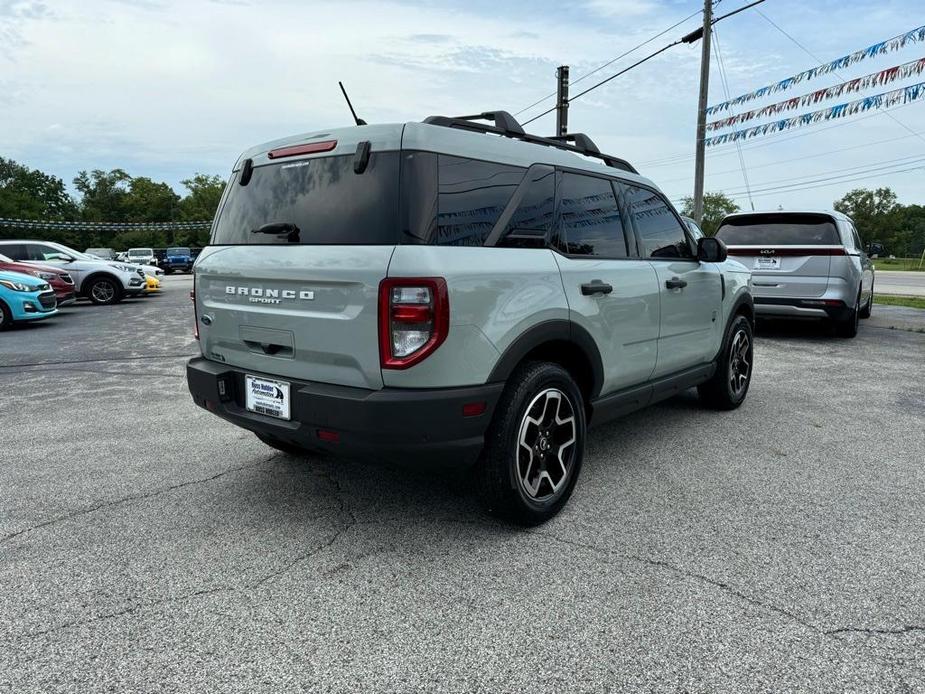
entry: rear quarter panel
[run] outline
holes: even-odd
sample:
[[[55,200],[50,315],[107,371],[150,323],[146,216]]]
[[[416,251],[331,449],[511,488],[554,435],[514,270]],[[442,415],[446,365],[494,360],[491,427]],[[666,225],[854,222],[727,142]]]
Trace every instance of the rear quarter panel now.
[[[447,339],[433,354],[419,364],[405,370],[383,369],[383,382],[385,386],[415,388],[453,387],[485,383],[500,356],[515,339],[531,327],[544,321],[570,318],[558,267],[549,249],[516,249],[476,247],[400,246],[395,251],[389,269],[389,277],[444,277],[447,283],[450,300],[450,327]]]

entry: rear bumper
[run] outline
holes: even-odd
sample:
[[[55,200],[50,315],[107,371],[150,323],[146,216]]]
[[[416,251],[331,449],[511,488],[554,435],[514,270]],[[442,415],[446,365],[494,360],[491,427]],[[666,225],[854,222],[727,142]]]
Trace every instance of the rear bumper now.
[[[847,306],[843,301],[836,299],[828,299],[812,298],[808,299],[788,298],[776,298],[754,297],[754,308],[756,316],[764,318],[800,318],[846,320],[852,307]]]
[[[189,360],[187,367],[188,387],[196,404],[243,428],[310,449],[323,450],[339,455],[402,463],[424,463],[430,465],[467,465],[475,462],[484,444],[484,436],[504,383],[449,389],[408,389],[386,388],[374,390],[290,380],[291,420],[286,421],[247,411],[244,405],[244,371],[199,357]],[[463,404],[484,401],[486,408],[482,415],[463,417]],[[319,438],[319,431],[337,434],[337,442]],[[273,375],[248,372],[253,375],[276,379]]]

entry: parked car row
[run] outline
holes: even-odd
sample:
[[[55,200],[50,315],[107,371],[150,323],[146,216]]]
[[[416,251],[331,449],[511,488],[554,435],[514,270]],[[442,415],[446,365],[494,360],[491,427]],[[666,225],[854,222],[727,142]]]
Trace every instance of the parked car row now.
[[[201,249],[193,249],[183,246],[176,246],[160,249],[147,247],[131,248],[124,252],[118,253],[113,248],[89,248],[85,250],[86,254],[95,256],[105,260],[112,260],[136,264],[153,266],[162,269],[165,274],[170,274],[174,272],[191,272],[194,261]]]
[[[103,259],[99,256],[83,253],[51,241],[14,240],[0,240],[0,328],[8,328],[13,322],[40,320],[56,314],[59,307],[74,303],[79,298],[86,298],[94,304],[114,304],[127,297],[148,295],[160,291],[160,278],[165,272],[156,266],[130,264]]]

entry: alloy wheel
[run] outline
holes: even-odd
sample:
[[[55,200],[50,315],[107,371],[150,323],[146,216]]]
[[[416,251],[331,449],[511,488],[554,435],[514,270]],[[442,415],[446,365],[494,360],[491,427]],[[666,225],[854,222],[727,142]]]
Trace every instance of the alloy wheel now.
[[[105,281],[100,281],[95,283],[91,289],[91,293],[94,299],[102,303],[107,303],[113,300],[115,296],[115,289],[111,282]]]
[[[520,486],[529,498],[538,501],[543,501],[556,494],[565,486],[573,467],[576,452],[577,426],[573,405],[567,395],[557,388],[548,388],[536,395],[527,408],[519,428],[517,454],[517,472]]]
[[[738,330],[735,335],[730,348],[729,371],[729,381],[733,394],[738,397],[746,388],[749,380],[751,365],[751,356],[750,352],[751,346],[750,339],[745,330]]]

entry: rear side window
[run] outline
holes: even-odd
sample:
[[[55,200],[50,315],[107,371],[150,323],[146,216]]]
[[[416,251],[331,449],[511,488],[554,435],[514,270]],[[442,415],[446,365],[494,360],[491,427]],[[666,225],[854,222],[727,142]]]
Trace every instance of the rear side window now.
[[[640,252],[642,257],[657,258],[691,258],[693,255],[682,224],[672,211],[666,200],[655,191],[626,183],[619,183],[624,191],[626,205],[632,218],[641,247]]]
[[[612,258],[624,258],[628,256],[623,221],[615,196],[613,188],[609,180],[565,172],[562,176],[560,204],[559,244],[569,255],[585,255]]]
[[[262,244],[395,244],[398,238],[399,156],[398,152],[374,152],[363,174],[354,173],[352,155],[316,158],[255,167],[249,185],[239,186],[237,176],[233,179],[213,233],[211,243],[217,245]],[[299,234],[279,233],[261,233],[254,231],[271,224],[294,224]]]
[[[768,214],[744,215],[726,218],[715,235],[729,245],[841,245],[838,232],[831,218],[820,214]]]
[[[509,247],[537,248],[545,246],[547,233],[551,229],[555,211],[555,170],[551,167],[543,165],[535,165],[528,170],[520,198],[499,240],[499,245]]]
[[[436,245],[479,246],[483,244],[523,178],[524,168],[495,163],[443,155],[438,155],[438,193],[436,231],[431,242]]]

